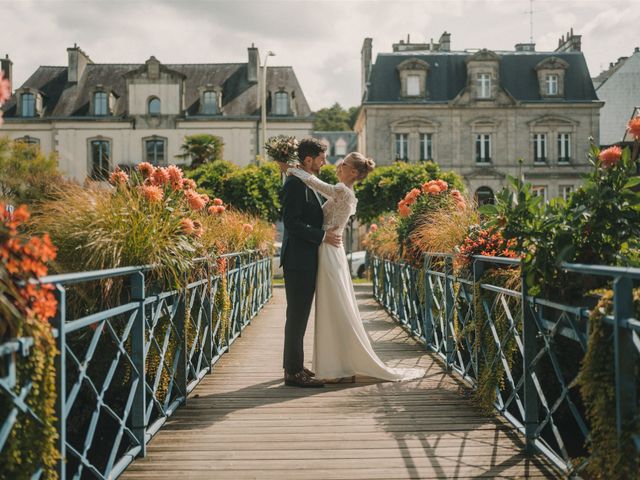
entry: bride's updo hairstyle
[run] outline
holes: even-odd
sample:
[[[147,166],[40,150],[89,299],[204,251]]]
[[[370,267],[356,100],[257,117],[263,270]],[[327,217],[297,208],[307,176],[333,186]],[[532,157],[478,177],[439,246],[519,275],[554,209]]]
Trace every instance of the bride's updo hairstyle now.
[[[373,170],[375,166],[375,162],[370,158],[365,157],[365,156],[358,152],[352,152],[347,155],[344,159],[345,164],[347,162],[359,173],[357,180],[363,180]]]

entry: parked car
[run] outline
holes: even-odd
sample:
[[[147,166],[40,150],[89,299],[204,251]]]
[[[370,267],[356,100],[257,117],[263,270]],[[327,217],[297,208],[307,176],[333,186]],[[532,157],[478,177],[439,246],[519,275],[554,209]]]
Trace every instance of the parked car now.
[[[274,255],[272,258],[272,272],[274,278],[283,278],[283,271],[280,265],[280,255],[282,243],[280,242],[274,242],[275,251],[274,249]]]
[[[351,261],[351,273],[352,277],[364,278],[366,273],[365,257],[366,251],[355,251],[347,255],[347,259]]]

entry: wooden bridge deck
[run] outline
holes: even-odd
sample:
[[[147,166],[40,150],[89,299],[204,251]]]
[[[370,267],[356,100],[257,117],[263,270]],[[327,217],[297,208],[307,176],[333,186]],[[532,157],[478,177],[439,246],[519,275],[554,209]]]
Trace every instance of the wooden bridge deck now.
[[[444,371],[440,362],[425,351],[387,316],[372,298],[370,285],[357,285],[356,290],[364,322],[378,353],[391,366],[421,366],[427,369],[425,378],[405,383],[387,383],[359,377],[356,384],[329,385],[323,389],[302,389],[283,386],[281,361],[285,304],[283,287],[276,287],[271,301],[216,366],[214,373],[206,377],[190,396],[186,406],[179,409],[150,443],[147,456],[134,462],[121,479],[307,479],[496,478],[556,478],[560,475],[543,459],[522,456],[522,440],[511,427],[495,417],[484,417],[472,406],[461,385]],[[306,342],[307,358],[311,358],[313,325],[310,321]]]

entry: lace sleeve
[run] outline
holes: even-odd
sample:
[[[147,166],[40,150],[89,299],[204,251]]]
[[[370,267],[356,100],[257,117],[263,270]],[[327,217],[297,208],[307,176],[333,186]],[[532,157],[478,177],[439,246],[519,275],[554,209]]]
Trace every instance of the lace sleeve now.
[[[287,170],[287,174],[291,174],[299,178],[307,185],[311,188],[319,192],[326,197],[335,197],[339,190],[339,185],[331,185],[310,174],[299,168],[291,168]]]

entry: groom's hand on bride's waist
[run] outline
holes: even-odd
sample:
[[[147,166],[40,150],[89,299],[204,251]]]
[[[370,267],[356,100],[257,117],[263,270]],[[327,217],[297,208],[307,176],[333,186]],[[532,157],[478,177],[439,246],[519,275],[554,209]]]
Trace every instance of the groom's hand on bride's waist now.
[[[323,241],[335,247],[341,247],[342,245],[342,235],[335,233],[335,230],[330,230],[325,233],[325,235]]]

